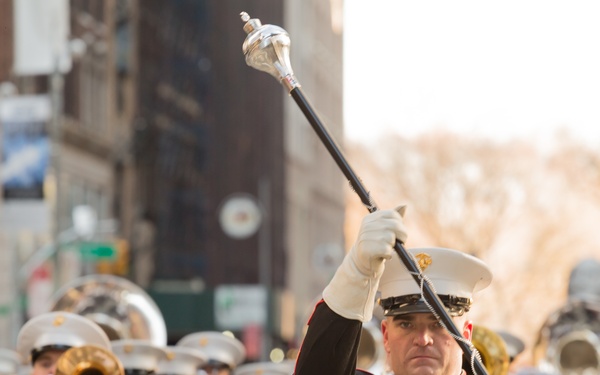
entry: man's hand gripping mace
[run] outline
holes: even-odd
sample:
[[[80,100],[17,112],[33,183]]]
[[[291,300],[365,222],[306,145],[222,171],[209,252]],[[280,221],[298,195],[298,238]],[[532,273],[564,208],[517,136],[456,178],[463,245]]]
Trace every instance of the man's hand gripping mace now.
[[[290,39],[288,34],[283,28],[273,25],[262,25],[259,19],[252,19],[245,11],[239,15],[244,23],[243,29],[248,34],[242,47],[247,65],[261,71],[268,73],[278,80],[289,92],[345,176],[365,207],[372,213],[378,209],[367,191],[346,160],[340,149],[304,96],[301,90],[301,86],[294,75],[289,58]],[[421,270],[405,249],[401,241],[396,240],[394,248],[403,263],[418,285],[422,285],[423,297],[451,334],[459,338],[463,335],[457,328],[430,284],[421,280]],[[466,358],[472,359],[473,353],[470,344],[463,340],[456,339]],[[475,374],[487,375],[487,371],[479,360],[475,360],[473,364]]]

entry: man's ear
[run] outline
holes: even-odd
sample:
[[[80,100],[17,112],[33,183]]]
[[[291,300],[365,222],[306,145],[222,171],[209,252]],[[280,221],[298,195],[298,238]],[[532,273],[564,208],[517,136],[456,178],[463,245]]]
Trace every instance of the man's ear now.
[[[463,327],[463,336],[470,341],[472,340],[473,326],[473,325],[472,321],[468,320],[466,320]]]
[[[388,353],[390,352],[389,346],[389,342],[388,333],[389,333],[387,325],[388,323],[387,318],[383,317],[385,318],[381,321],[381,329],[383,336],[384,348],[387,354]]]

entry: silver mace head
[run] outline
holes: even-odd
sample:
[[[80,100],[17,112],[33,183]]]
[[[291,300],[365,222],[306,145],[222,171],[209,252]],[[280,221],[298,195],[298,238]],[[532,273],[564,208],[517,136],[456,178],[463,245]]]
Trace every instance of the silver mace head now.
[[[300,85],[296,80],[290,62],[289,54],[290,46],[290,39],[288,34],[283,28],[273,25],[262,25],[259,19],[251,19],[246,12],[240,13],[241,19],[245,23],[243,27],[244,31],[248,34],[243,44],[242,48],[247,65],[261,71],[267,72],[279,81],[290,91]]]

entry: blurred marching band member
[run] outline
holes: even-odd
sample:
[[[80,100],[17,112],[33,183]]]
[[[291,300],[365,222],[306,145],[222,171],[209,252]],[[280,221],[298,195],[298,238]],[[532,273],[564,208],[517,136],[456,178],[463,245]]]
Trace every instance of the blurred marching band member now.
[[[71,348],[87,345],[94,345],[106,350],[111,351],[110,342],[108,336],[97,324],[86,318],[76,314],[62,311],[45,313],[32,318],[25,323],[18,334],[17,343],[17,351],[26,363],[32,366],[32,375],[46,375],[55,373],[57,360],[64,352]]]
[[[286,362],[284,363],[262,362],[256,362],[242,365],[236,368],[233,375],[292,375],[294,370],[293,365]]]
[[[7,349],[0,349],[0,375],[15,375],[19,374],[20,367],[22,362],[21,356],[15,351]]]
[[[126,375],[148,375],[157,373],[159,362],[167,359],[167,353],[164,349],[157,346],[146,340],[132,339],[111,340],[111,346],[113,352],[121,362],[123,366]]]
[[[208,361],[207,356],[202,351],[195,348],[176,346],[168,346],[165,348],[166,356],[158,361],[157,371],[157,375],[196,375],[199,368],[203,367]]]
[[[179,346],[200,349],[203,353],[207,355],[208,361],[202,368],[205,373],[211,375],[228,375],[232,374],[234,369],[244,361],[246,356],[246,352],[243,343],[234,337],[215,331],[206,331],[202,332],[197,332],[186,335],[179,340],[176,345]]]

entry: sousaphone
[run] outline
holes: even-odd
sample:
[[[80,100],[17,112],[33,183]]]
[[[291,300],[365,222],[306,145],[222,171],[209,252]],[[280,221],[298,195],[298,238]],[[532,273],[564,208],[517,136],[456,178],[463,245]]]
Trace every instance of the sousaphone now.
[[[362,327],[361,334],[357,356],[357,368],[366,370],[375,375],[381,375],[386,373],[387,367],[387,354],[384,347],[383,336],[381,329],[381,322],[384,318],[383,310],[379,304],[376,303],[373,314],[373,318],[369,321],[364,323]]]
[[[112,275],[98,275],[94,274],[75,279],[61,287],[54,295],[51,300],[50,311],[66,311],[78,314],[86,317],[97,323],[107,334],[110,340],[127,339],[137,339],[146,340],[157,346],[165,346],[167,342],[167,334],[166,325],[162,314],[156,304],[148,294],[140,287],[126,279]]]
[[[61,355],[57,362],[55,375],[125,375],[125,371],[122,364],[119,360],[112,352],[100,347],[91,345],[70,348]]]
[[[541,370],[562,374],[575,375],[600,374],[600,302],[598,301],[572,299],[549,316],[540,330],[534,349],[534,361]]]
[[[489,375],[504,375],[508,374],[510,359],[506,344],[500,334],[482,325],[474,325],[472,336],[472,343],[479,353],[483,364]],[[469,361],[463,366],[470,366]]]

